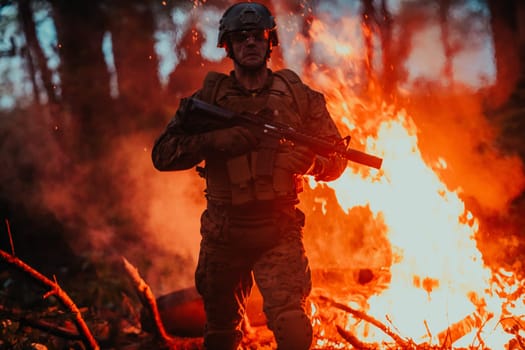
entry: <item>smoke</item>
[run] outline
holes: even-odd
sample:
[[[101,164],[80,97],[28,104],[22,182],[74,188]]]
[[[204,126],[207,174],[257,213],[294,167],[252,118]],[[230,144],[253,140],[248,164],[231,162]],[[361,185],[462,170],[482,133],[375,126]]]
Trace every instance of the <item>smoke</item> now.
[[[151,165],[150,154],[154,139],[162,130],[134,131],[115,139],[105,157],[82,164],[73,164],[67,155],[68,129],[56,131],[45,111],[33,111],[2,122],[0,145],[2,171],[0,177],[5,196],[31,208],[45,208],[73,232],[66,238],[77,254],[93,250],[101,255],[122,255],[145,269],[140,270],[157,295],[191,285],[198,252],[200,215],[204,207],[203,182],[194,171],[159,173]],[[485,118],[480,96],[473,93],[472,83],[486,82],[492,64],[485,48],[465,47],[461,54],[466,60],[480,62],[478,70],[473,69],[465,80],[452,85],[438,71],[444,61],[443,49],[437,41],[435,31],[425,32],[412,41],[407,35],[426,23],[404,13],[399,13],[396,31],[404,40],[398,39],[398,60],[411,56],[406,66],[398,67],[399,89],[405,93],[399,107],[406,107],[418,128],[419,146],[427,162],[433,166],[446,184],[485,212],[504,213],[513,199],[523,191],[525,180],[521,159],[511,154],[503,154],[497,147],[498,129]],[[369,90],[364,75],[364,50],[359,7],[342,2],[329,1],[312,8],[298,6],[290,1],[274,1],[273,6],[279,28],[280,48],[286,65],[304,74],[304,80],[328,97],[345,97],[349,104],[344,114],[333,114],[343,129],[353,123],[372,124],[381,120],[368,119],[384,107],[375,90]],[[380,218],[371,218],[368,208],[355,208],[348,214],[333,205],[337,201],[326,186],[315,190],[309,189],[301,196],[309,218],[306,230],[312,261],[330,266],[381,267],[390,262],[385,228]],[[178,43],[187,56],[179,59],[170,79],[176,85],[168,86],[173,96],[180,97],[199,87],[207,70],[229,70],[229,62],[202,59],[200,49],[212,42],[211,23],[217,22],[217,10],[204,10],[203,24],[190,23]],[[200,36],[195,37],[189,28],[201,29]],[[331,204],[325,213],[320,198]],[[354,134],[354,140],[365,139],[367,135]],[[327,246],[335,253],[328,258],[325,253]],[[465,67],[465,62],[455,62],[455,67]],[[193,13],[192,20],[200,19],[198,13]],[[380,54],[374,64],[380,66]],[[357,254],[345,260],[349,252]],[[176,104],[172,99],[165,104]]]
[[[505,153],[498,147],[498,128],[491,124],[481,110],[482,106],[478,97],[467,92],[463,93],[456,91],[452,94],[448,89],[413,101],[411,108],[419,130],[420,148],[449,187],[459,193],[465,199],[469,200],[474,199],[485,213],[504,214],[512,201],[523,191],[525,184],[523,164],[517,154]],[[437,164],[439,160],[443,160],[447,163],[441,166]]]
[[[464,198],[473,199],[482,210],[499,214],[505,212],[512,200],[524,190],[525,182],[522,161],[516,154],[504,152],[499,148],[500,126],[491,122],[485,109],[487,96],[480,93],[491,87],[495,72],[491,34],[486,30],[489,19],[487,11],[465,7],[451,8],[448,26],[448,37],[443,37],[438,19],[427,7],[413,4],[400,7],[394,15],[394,33],[399,34],[400,38],[392,38],[392,44],[401,48],[392,56],[405,65],[396,70],[406,70],[406,74],[397,76],[401,97],[397,102],[397,108],[406,108],[418,127],[419,145],[428,162],[433,165],[450,188],[460,192]],[[364,67],[363,58],[365,47],[362,39],[360,13],[361,9],[332,1],[311,9],[314,18],[308,25],[308,35],[295,35],[296,31],[281,30],[282,48],[287,59],[300,69],[310,68],[309,83],[327,95],[347,99],[350,105],[360,101],[368,121],[359,119],[359,108],[349,112],[349,118],[357,123],[369,123],[374,113],[382,113],[380,90],[371,90],[362,77]],[[294,27],[304,18],[304,14],[282,14],[285,23],[292,23]],[[372,48],[381,56],[380,40],[376,33]],[[453,52],[446,53],[442,40],[448,40]],[[435,166],[440,159],[447,163],[445,168]],[[380,73],[382,68],[379,58],[374,64]],[[445,68],[448,63],[452,63],[452,72],[447,72]],[[313,64],[308,67],[308,53]],[[345,116],[333,115],[338,119]]]
[[[156,136],[150,132],[131,133],[117,140],[104,159],[95,159],[80,163],[72,160],[71,153],[66,151],[71,134],[64,130],[56,130],[50,122],[49,111],[45,108],[31,108],[26,111],[16,111],[3,118],[0,130],[1,139],[0,156],[2,170],[0,174],[2,219],[10,220],[16,251],[22,259],[36,262],[36,268],[61,256],[70,255],[111,261],[123,256],[138,265],[157,293],[162,293],[192,285],[199,240],[199,214],[203,207],[203,183],[191,173],[159,173],[153,168],[150,158],[151,147]],[[63,239],[71,251],[62,251],[62,245],[51,239]],[[42,253],[47,254],[43,261],[34,258]],[[34,246],[30,242],[42,242],[42,246]],[[63,237],[57,237],[58,232],[65,232]],[[68,261],[58,261],[64,265]],[[54,224],[46,222],[52,219]]]
[[[118,142],[113,160],[116,167],[114,174],[122,171],[121,165],[128,165],[127,170],[119,182],[122,187],[126,189],[122,199],[122,209],[132,217],[147,238],[154,246],[159,247],[164,256],[158,256],[156,251],[139,251],[138,253],[148,257],[150,267],[145,275],[157,293],[165,293],[193,285],[193,274],[196,264],[200,239],[200,216],[205,207],[204,194],[204,180],[197,175],[195,169],[179,172],[160,172],[153,168],[151,160],[151,148],[155,136],[150,133],[135,133],[121,138]]]
[[[411,3],[396,9],[393,20],[390,54],[392,67],[383,67],[380,28],[372,26],[373,34],[370,48],[363,40],[360,8],[336,2],[325,2],[311,8],[291,11],[287,1],[276,2],[278,26],[286,26],[279,31],[281,47],[287,65],[302,73],[303,79],[315,89],[324,93],[328,101],[338,101],[339,105],[328,105],[330,111],[342,130],[350,129],[356,143],[364,141],[385,118],[394,118],[398,110],[405,109],[417,128],[418,145],[425,161],[436,173],[449,189],[458,193],[470,211],[484,221],[508,217],[513,203],[525,190],[525,176],[523,162],[515,150],[503,150],[501,129],[509,128],[495,122],[487,114],[487,91],[491,90],[495,81],[494,53],[487,9],[461,7],[451,8],[448,22],[443,23],[428,6]],[[309,192],[302,194],[310,224],[306,226],[306,237],[311,259],[316,266],[380,266],[388,263],[389,248],[385,246],[385,227],[381,228],[381,218],[370,219],[366,209],[354,208],[351,213],[335,215],[333,207],[322,216],[314,198],[328,204],[330,196],[317,188],[315,193]],[[399,96],[394,102],[382,94],[381,79],[396,79]],[[373,49],[372,62],[367,62],[365,58],[367,49]],[[373,235],[378,239],[370,242],[358,238]],[[371,75],[365,76],[367,63],[372,67]],[[330,249],[330,257],[322,253]],[[348,196],[352,196],[352,190],[348,188]],[[325,224],[319,228],[318,221]]]

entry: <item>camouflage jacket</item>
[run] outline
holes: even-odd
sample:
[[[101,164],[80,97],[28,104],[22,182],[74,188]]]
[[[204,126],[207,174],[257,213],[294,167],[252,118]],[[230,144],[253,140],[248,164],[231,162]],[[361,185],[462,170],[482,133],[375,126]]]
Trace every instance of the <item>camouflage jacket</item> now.
[[[292,90],[288,81],[278,72],[269,71],[269,76],[263,88],[255,92],[247,90],[238,83],[233,72],[228,76],[216,73],[212,76],[221,78],[210,87],[209,77],[203,84],[203,88],[197,91],[193,96],[235,112],[250,112],[254,113],[264,108],[269,108],[274,111],[276,121],[287,124],[319,137],[340,138],[340,134],[326,107],[324,96],[297,80],[304,97],[299,102],[306,105],[299,108],[297,98]],[[229,160],[219,157],[210,157],[206,160],[200,151],[201,147],[202,136],[198,134],[194,135],[187,135],[182,129],[179,122],[185,112],[185,99],[182,99],[178,110],[161,135],[156,139],[152,152],[153,165],[160,171],[184,170],[195,166],[205,160],[205,175],[207,182],[207,193],[213,197],[214,193],[221,199],[228,200],[230,190],[232,185],[228,179],[226,164]],[[346,167],[346,160],[335,156],[330,158],[317,157],[314,176],[320,181],[331,181],[340,176]],[[274,183],[274,187],[279,187],[281,195],[286,193],[296,198],[297,190],[291,181],[283,178]],[[289,174],[291,180],[294,174]]]

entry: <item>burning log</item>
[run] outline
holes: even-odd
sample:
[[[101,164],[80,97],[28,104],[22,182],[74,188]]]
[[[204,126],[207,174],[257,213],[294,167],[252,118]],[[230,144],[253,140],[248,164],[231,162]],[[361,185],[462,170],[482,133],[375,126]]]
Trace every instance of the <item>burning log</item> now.
[[[333,306],[337,308],[352,314],[354,316],[370,323],[378,328],[393,339],[401,348],[406,349],[410,349],[413,345],[411,341],[405,340],[395,333],[388,327],[378,320],[372,317],[361,311],[352,308],[344,304],[335,301],[325,296],[319,296],[320,300],[324,301]]]
[[[204,308],[203,300],[194,287],[191,287],[171,292],[161,296],[156,299],[157,306],[160,318],[166,330],[170,335],[186,337],[201,337],[203,336],[206,319]],[[144,312],[141,316],[141,321],[144,329],[150,330],[154,327],[151,323],[151,319]]]
[[[177,290],[160,296],[156,298],[156,303],[161,322],[165,325],[164,327],[168,334],[181,337],[202,337],[206,321],[206,317],[202,298],[194,286]],[[267,321],[263,311],[263,305],[262,296],[259,290],[255,284],[250,296],[247,302],[245,318],[242,325],[246,334],[253,332],[253,328],[266,326]],[[151,322],[147,315],[141,316],[143,329],[150,331],[155,327]]]
[[[465,317],[461,320],[451,325],[445,330],[438,334],[438,339],[441,346],[448,348],[452,347],[452,344],[475,329],[480,329],[486,321],[493,317],[493,315],[489,314],[487,316],[477,311],[475,311]]]
[[[84,320],[80,311],[74,302],[70,298],[64,290],[63,291],[56,281],[52,281],[22,261],[16,257],[0,249],[0,258],[27,274],[39,283],[46,287],[50,288],[50,291],[45,294],[42,298],[46,298],[51,295],[55,295],[62,305],[68,309],[74,317],[73,320],[83,342],[88,347],[86,348],[97,350],[100,348]]]

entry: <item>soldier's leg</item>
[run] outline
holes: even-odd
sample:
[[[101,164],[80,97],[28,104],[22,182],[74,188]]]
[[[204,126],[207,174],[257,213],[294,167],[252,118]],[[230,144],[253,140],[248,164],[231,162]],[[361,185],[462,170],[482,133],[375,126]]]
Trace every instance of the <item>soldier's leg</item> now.
[[[233,251],[216,241],[207,239],[208,235],[204,234],[201,243],[198,265],[195,274],[196,287],[203,299],[207,321],[204,336],[204,343],[205,349],[214,350],[236,350],[242,339],[241,324],[243,320],[247,298],[253,284],[251,269],[238,252]],[[204,220],[203,232],[207,230],[209,223]]]
[[[281,226],[286,228],[285,236],[281,242],[275,247],[263,254],[254,267],[254,276],[263,297],[263,308],[268,320],[268,327],[273,331],[279,350],[305,350],[310,348],[312,341],[312,328],[310,319],[306,310],[306,299],[311,290],[311,276],[308,262],[302,241],[302,225],[300,221],[293,220],[286,225]],[[302,214],[298,212],[299,220]]]

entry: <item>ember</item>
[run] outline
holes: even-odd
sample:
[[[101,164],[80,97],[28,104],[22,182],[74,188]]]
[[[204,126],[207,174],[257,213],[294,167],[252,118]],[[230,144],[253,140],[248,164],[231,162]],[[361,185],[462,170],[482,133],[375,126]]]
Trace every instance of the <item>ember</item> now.
[[[361,150],[384,157],[383,168],[378,172],[350,165],[341,178],[325,186],[311,182],[303,198],[303,206],[310,220],[306,228],[306,240],[312,259],[312,265],[325,272],[315,280],[312,312],[316,333],[316,346],[320,349],[344,348],[348,342],[357,348],[488,348],[495,349],[512,348],[512,344],[524,342],[525,284],[503,269],[495,271],[486,265],[477,244],[481,223],[464,202],[465,186],[443,180],[451,177],[446,172],[458,171],[458,153],[448,147],[439,149],[440,131],[434,130],[436,145],[428,146],[431,141],[418,139],[427,132],[418,128],[417,117],[424,125],[452,120],[446,115],[456,108],[475,115],[468,115],[479,126],[486,126],[485,136],[492,133],[472,97],[460,90],[453,92],[465,98],[439,109],[429,109],[428,98],[412,92],[411,98],[417,103],[387,102],[378,86],[366,86],[363,99],[359,59],[352,45],[360,39],[349,37],[356,25],[349,20],[329,18],[321,12],[311,23],[309,36],[319,47],[317,52],[310,52],[314,62],[304,67],[309,83],[324,93],[331,113],[361,144]],[[522,168],[519,160],[501,156],[501,161],[516,174],[515,186],[508,187],[493,176],[489,182],[496,192],[503,193],[501,201],[512,198],[524,186]],[[340,277],[354,274],[355,268],[368,268],[376,272],[368,285],[360,285],[359,278]],[[449,100],[450,91],[436,87],[437,99]],[[463,148],[468,150],[476,141],[464,139]],[[489,152],[488,158],[498,158],[497,152]],[[305,37],[297,36],[292,42],[301,42]],[[470,171],[457,178],[468,179]],[[423,155],[422,144],[431,155]],[[481,177],[491,169],[475,174]],[[473,148],[471,159],[478,156]],[[509,328],[507,319],[515,321]],[[429,122],[425,114],[436,120]]]

